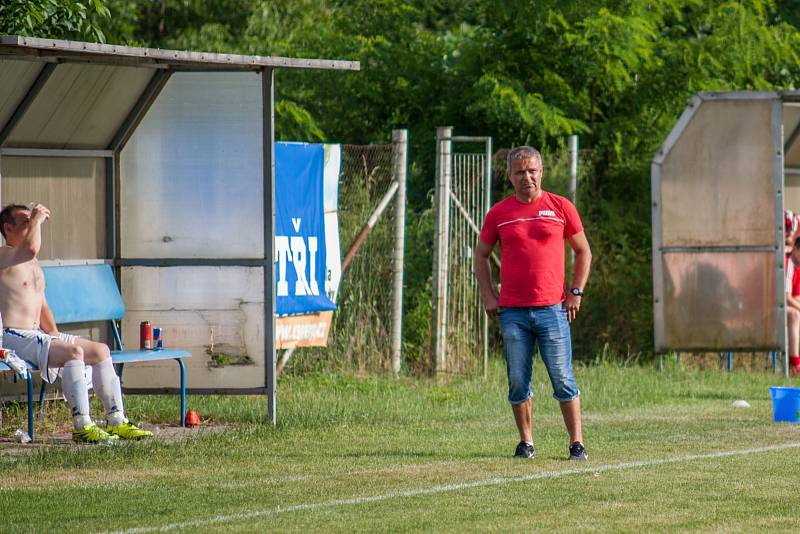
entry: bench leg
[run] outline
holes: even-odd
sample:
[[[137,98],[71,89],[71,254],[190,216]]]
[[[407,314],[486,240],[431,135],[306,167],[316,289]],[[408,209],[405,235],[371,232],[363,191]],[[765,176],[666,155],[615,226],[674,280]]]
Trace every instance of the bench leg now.
[[[181,395],[180,404],[180,423],[183,428],[186,424],[185,420],[186,418],[186,389],[185,366],[181,359],[176,359],[179,365],[180,371],[180,397]]]
[[[28,372],[27,380],[26,380],[28,403],[27,423],[28,429],[28,434],[33,441],[34,435],[34,429],[33,406],[33,378],[30,372]]]

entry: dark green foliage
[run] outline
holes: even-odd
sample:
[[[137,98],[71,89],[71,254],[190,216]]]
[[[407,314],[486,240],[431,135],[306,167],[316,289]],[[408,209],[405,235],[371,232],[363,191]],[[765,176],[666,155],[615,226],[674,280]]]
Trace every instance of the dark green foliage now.
[[[582,315],[574,326],[578,357],[591,358],[605,347],[622,354],[652,351],[650,160],[695,92],[703,90],[747,90],[794,89],[800,76],[798,2],[785,0],[704,1],[700,0],[557,0],[497,2],[493,0],[289,0],[281,2],[233,0],[106,1],[112,15],[110,21],[98,18],[103,2],[5,0],[0,11],[5,32],[46,32],[54,24],[64,34],[85,33],[82,25],[44,17],[37,25],[33,14],[57,5],[69,21],[100,20],[110,42],[252,54],[349,59],[361,61],[361,73],[283,70],[277,74],[277,138],[356,143],[387,142],[391,128],[410,129],[409,226],[405,340],[414,363],[425,360],[430,274],[430,198],[434,177],[434,127],[451,124],[458,134],[493,135],[495,148],[530,143],[553,155],[560,152],[567,134],[579,134],[587,165],[582,168],[579,204],[595,259]]]
[[[110,15],[105,0],[1,0],[0,5],[0,35],[14,35],[61,39],[77,39],[87,41],[105,42],[105,36],[100,26],[108,23]]]

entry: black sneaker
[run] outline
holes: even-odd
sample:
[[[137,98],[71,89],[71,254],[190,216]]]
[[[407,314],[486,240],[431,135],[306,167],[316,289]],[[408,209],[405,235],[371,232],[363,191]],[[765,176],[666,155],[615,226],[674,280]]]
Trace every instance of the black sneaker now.
[[[581,442],[573,442],[569,447],[569,451],[570,455],[568,460],[573,461],[583,461],[588,460],[588,454],[584,446]]]
[[[516,448],[515,452],[514,457],[521,458],[531,459],[535,458],[535,447],[531,444],[521,441]]]

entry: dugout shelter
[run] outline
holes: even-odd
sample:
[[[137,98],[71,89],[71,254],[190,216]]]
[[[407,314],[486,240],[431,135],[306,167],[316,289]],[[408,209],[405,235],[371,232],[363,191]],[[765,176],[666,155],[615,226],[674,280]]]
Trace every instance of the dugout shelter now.
[[[0,187],[2,204],[40,201],[52,210],[52,219],[46,224],[40,261],[58,264],[108,262],[115,266],[127,311],[122,327],[125,346],[138,346],[139,321],[147,320],[164,329],[164,345],[190,349],[193,357],[187,362],[189,392],[267,393],[269,419],[276,421],[275,383],[274,206],[274,87],[277,68],[359,71],[359,62],[175,51],[3,35],[0,39]],[[176,388],[178,372],[167,361],[125,368],[125,388],[156,392]],[[214,354],[240,355],[244,365],[215,365]]]
[[[653,160],[651,166],[654,327],[656,352],[679,351],[783,351],[784,369],[788,373],[786,322],[783,209],[800,210],[800,92],[787,92],[750,92],[700,93],[693,98]]]

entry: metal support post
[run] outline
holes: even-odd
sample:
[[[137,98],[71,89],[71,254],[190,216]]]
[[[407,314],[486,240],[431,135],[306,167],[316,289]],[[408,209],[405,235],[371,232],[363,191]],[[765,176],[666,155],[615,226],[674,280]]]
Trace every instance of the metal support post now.
[[[392,371],[396,377],[400,372],[402,359],[402,318],[404,263],[405,226],[408,130],[392,130],[392,173],[393,181],[398,184],[397,195],[395,201],[395,217],[393,267],[393,289],[392,296],[393,300],[392,315]]]
[[[570,177],[569,188],[570,199],[573,204],[577,206],[577,183],[578,161],[578,135],[571,135],[569,139]],[[574,267],[575,259],[575,253],[570,246],[570,265]]]
[[[576,205],[577,178],[578,164],[578,135],[571,135],[569,139],[570,175],[569,190],[571,202]]]
[[[262,71],[262,111],[263,117],[262,136],[263,153],[264,237],[264,313],[265,329],[264,338],[267,398],[268,402],[268,418],[273,425],[277,425],[276,396],[276,360],[275,315],[276,308],[275,293],[275,270],[273,241],[275,228],[275,198],[274,194],[275,174],[274,127],[274,69],[265,67]]]
[[[493,173],[492,158],[493,153],[492,138],[488,137],[485,142],[485,160],[484,193],[484,201],[481,216],[481,224],[491,206],[491,197]],[[489,316],[485,313],[481,313],[482,318],[483,340],[483,374],[485,378],[488,373],[489,335]]]
[[[431,355],[432,363],[432,371],[436,374],[446,371],[447,321],[447,298],[449,243],[449,212],[452,169],[452,127],[437,127],[436,187],[436,218],[434,232],[433,289],[432,331],[433,335]]]

